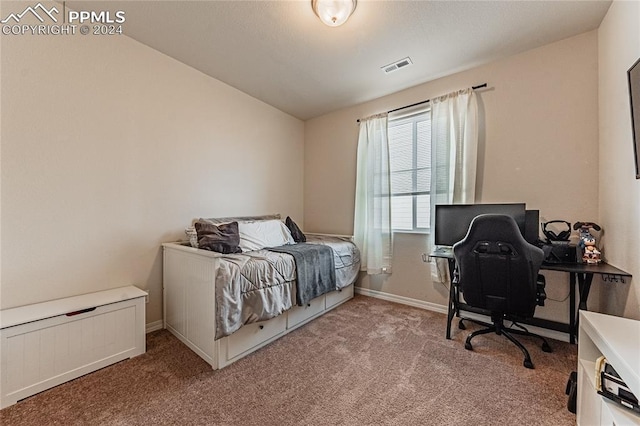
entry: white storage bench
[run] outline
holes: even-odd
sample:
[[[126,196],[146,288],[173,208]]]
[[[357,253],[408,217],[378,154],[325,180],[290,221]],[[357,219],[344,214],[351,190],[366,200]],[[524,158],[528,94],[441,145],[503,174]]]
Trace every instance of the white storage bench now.
[[[8,309],[0,311],[0,409],[9,406],[24,398],[122,360],[143,354],[145,350],[145,298],[148,294],[132,285],[88,294]]]

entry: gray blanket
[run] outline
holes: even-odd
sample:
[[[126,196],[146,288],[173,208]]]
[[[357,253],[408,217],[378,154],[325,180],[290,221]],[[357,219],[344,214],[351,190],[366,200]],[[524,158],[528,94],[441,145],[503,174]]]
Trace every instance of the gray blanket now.
[[[295,261],[296,267],[296,304],[300,306],[304,306],[311,300],[323,294],[336,290],[336,275],[333,251],[331,247],[318,244],[300,243],[296,244],[270,248],[268,250],[292,255]]]

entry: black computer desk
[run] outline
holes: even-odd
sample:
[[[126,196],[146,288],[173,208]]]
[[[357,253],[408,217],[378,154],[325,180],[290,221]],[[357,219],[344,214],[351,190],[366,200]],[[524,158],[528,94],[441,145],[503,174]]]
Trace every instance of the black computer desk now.
[[[535,317],[521,322],[526,324],[561,332],[568,333],[570,343],[576,343],[578,325],[578,312],[576,308],[576,282],[579,296],[578,310],[587,310],[587,302],[594,275],[600,275],[613,282],[624,282],[625,278],[630,278],[631,274],[605,263],[604,261],[599,264],[569,263],[544,263],[540,269],[564,272],[569,274],[570,293],[569,298],[569,324]],[[487,311],[470,306],[460,301],[460,293],[457,284],[452,282],[450,286],[447,321],[446,338],[451,339],[451,324],[454,316],[460,317],[460,310],[479,314],[488,315]],[[454,277],[455,261],[451,250],[435,250],[428,256],[447,259],[450,277]]]

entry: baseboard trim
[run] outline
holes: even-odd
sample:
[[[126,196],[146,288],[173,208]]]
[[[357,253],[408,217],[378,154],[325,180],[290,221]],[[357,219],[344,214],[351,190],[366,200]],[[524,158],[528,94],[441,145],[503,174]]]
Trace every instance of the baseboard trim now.
[[[363,288],[359,287],[355,287],[355,292],[362,295],[402,304],[419,308],[440,313],[447,314],[447,306],[411,298]]]
[[[146,324],[146,333],[149,333],[154,331],[161,330],[163,327],[163,322],[162,320],[159,320],[149,323]]]
[[[447,306],[433,303],[420,300],[369,289],[359,287],[355,287],[355,293],[388,301],[423,309],[440,313],[447,315]],[[553,330],[546,329],[528,325],[526,327],[532,332],[551,339],[565,342],[569,342],[569,338],[568,334]],[[485,322],[490,322],[490,318],[486,316],[464,311],[464,317],[474,319]],[[455,320],[452,324],[452,334],[454,328],[458,330]]]

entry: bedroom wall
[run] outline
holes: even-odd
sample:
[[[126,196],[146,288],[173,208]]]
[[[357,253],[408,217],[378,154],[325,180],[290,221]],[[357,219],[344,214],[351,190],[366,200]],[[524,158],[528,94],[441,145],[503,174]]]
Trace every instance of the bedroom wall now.
[[[610,291],[601,293],[601,305],[604,312],[640,320],[640,180],[635,179],[633,156],[631,119],[627,77],[626,72],[640,57],[640,32],[637,27],[640,20],[640,2],[614,1],[598,31],[599,61],[599,149],[600,165],[599,169],[600,215],[605,232],[603,240],[603,250],[608,262],[632,274],[634,278],[624,284],[612,285]]]
[[[305,127],[305,184],[304,188],[305,230],[349,234],[353,233],[353,218],[358,130],[357,119],[470,86],[487,82],[488,88],[479,92],[479,103],[484,125],[480,130],[480,140],[477,188],[477,202],[526,202],[529,209],[540,209],[541,218],[556,219],[598,221],[598,70],[597,33],[592,31],[502,60],[436,80],[404,91],[307,121]],[[366,277],[357,284],[364,289],[378,291],[425,306],[445,307],[448,299],[448,290],[440,284],[430,282],[429,266],[421,260],[422,253],[428,252],[426,235],[395,233],[393,274],[389,276]],[[544,308],[539,308],[537,315],[566,322],[568,314],[568,278],[567,274],[547,272],[547,291],[550,299]],[[590,300],[590,307],[597,307],[598,285],[594,285],[594,296]]]
[[[304,122],[284,113],[125,36],[77,36],[2,36],[1,91],[1,230],[1,308],[6,308],[133,284],[151,292],[147,312],[147,324],[162,320],[162,268],[161,243],[181,239],[194,218],[279,213],[303,222],[303,176]]]

